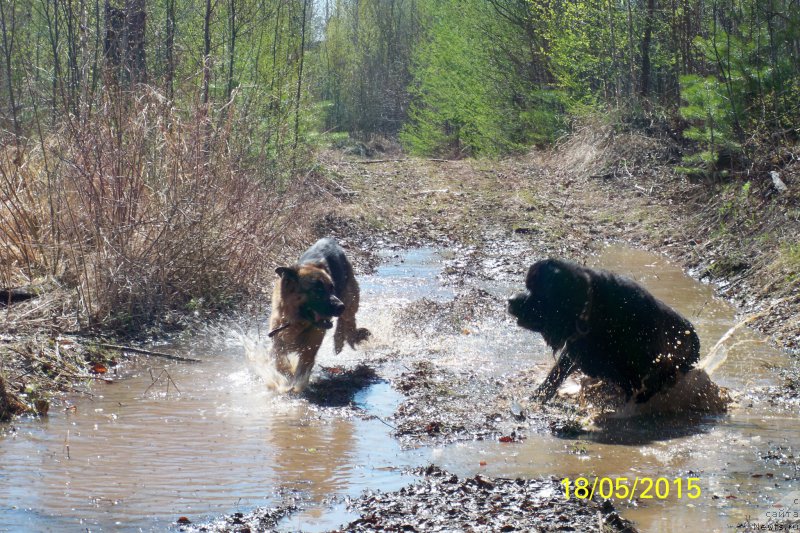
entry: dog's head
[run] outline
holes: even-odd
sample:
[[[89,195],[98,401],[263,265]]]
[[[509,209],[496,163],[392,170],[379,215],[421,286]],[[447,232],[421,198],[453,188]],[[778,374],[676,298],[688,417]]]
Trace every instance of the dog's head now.
[[[344,312],[345,304],[334,294],[334,283],[324,264],[320,263],[314,263],[283,267],[278,267],[275,272],[281,277],[281,298],[285,308],[291,316],[286,318],[310,322],[319,327],[326,329],[332,328],[331,318],[340,316]]]
[[[590,278],[583,269],[575,264],[560,260],[548,259],[533,264],[528,271],[525,283],[527,290],[516,294],[508,300],[508,312],[516,318],[519,326],[542,334],[548,344],[553,348],[560,348],[573,333],[585,327],[587,305],[590,298]]]

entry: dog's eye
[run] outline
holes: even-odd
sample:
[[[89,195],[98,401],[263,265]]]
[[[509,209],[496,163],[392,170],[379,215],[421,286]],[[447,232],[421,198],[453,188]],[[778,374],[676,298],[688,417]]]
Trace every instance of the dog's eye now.
[[[320,294],[324,294],[327,292],[324,283],[320,282],[318,282],[313,285],[312,290],[316,293]]]

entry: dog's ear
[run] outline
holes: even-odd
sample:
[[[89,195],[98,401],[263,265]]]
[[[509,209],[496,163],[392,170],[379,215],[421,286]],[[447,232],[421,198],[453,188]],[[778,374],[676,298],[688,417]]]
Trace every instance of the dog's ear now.
[[[557,261],[552,259],[548,259],[538,261],[529,267],[525,280],[525,286],[530,291],[534,291],[538,289],[540,284],[544,283],[551,277],[558,274],[558,268]]]
[[[296,268],[292,267],[276,267],[275,271],[282,279],[291,280],[297,280],[299,276],[298,277],[298,272]]]
[[[585,269],[574,263],[553,259],[538,262],[531,267],[526,278],[526,286],[535,297],[540,312],[544,319],[542,331],[551,346],[560,347],[567,338],[575,332],[588,331],[591,320],[588,304],[591,297],[590,276]]]
[[[574,263],[549,259],[542,264],[537,280],[539,284],[546,284],[547,288],[558,301],[561,308],[561,312],[577,316],[581,314],[590,295],[590,278],[585,269]]]

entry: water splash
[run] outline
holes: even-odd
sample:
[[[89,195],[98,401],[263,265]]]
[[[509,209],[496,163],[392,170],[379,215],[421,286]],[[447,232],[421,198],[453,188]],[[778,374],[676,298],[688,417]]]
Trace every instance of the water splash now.
[[[760,315],[752,315],[739,322],[729,329],[718,341],[704,358],[698,363],[696,369],[703,370],[710,376],[728,359],[728,350],[725,345],[732,336],[738,331]],[[734,346],[740,344],[735,342]]]
[[[725,412],[732,399],[728,390],[714,383],[707,372],[702,369],[694,368],[678,379],[674,385],[657,393],[645,403],[638,404],[631,400],[626,403],[609,417],[614,418],[625,418],[646,415],[675,415],[687,413],[721,414]]]
[[[280,393],[285,393],[293,389],[302,390],[308,383],[310,376],[310,371],[299,376],[295,375],[299,361],[299,353],[291,352],[287,357],[293,376],[286,376],[277,369],[275,358],[271,346],[271,342],[241,331],[238,334],[238,340],[242,345],[247,359],[253,370],[263,381],[267,387]]]

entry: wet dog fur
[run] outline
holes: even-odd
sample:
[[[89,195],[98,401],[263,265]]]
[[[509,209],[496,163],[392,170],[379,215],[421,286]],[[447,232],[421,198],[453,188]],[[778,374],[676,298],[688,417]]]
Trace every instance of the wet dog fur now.
[[[568,261],[548,259],[533,264],[526,275],[526,290],[515,295],[509,300],[508,309],[521,327],[541,334],[548,345],[558,354],[556,363],[535,394],[544,403],[550,400],[570,373],[579,370],[589,377],[598,378],[618,385],[629,399],[641,404],[660,391],[673,385],[698,361],[700,344],[692,324],[635,282],[606,271],[587,268]]]
[[[273,340],[272,349],[277,371],[292,381],[291,389],[300,393],[306,386],[319,349],[327,330],[333,327],[332,318],[337,317],[334,345],[336,353],[340,353],[346,342],[352,347],[371,336],[367,329],[357,327],[355,316],[359,306],[360,290],[351,265],[337,241],[331,238],[322,238],[305,251],[295,265],[275,269],[280,279],[276,282],[273,293],[269,335]]]

